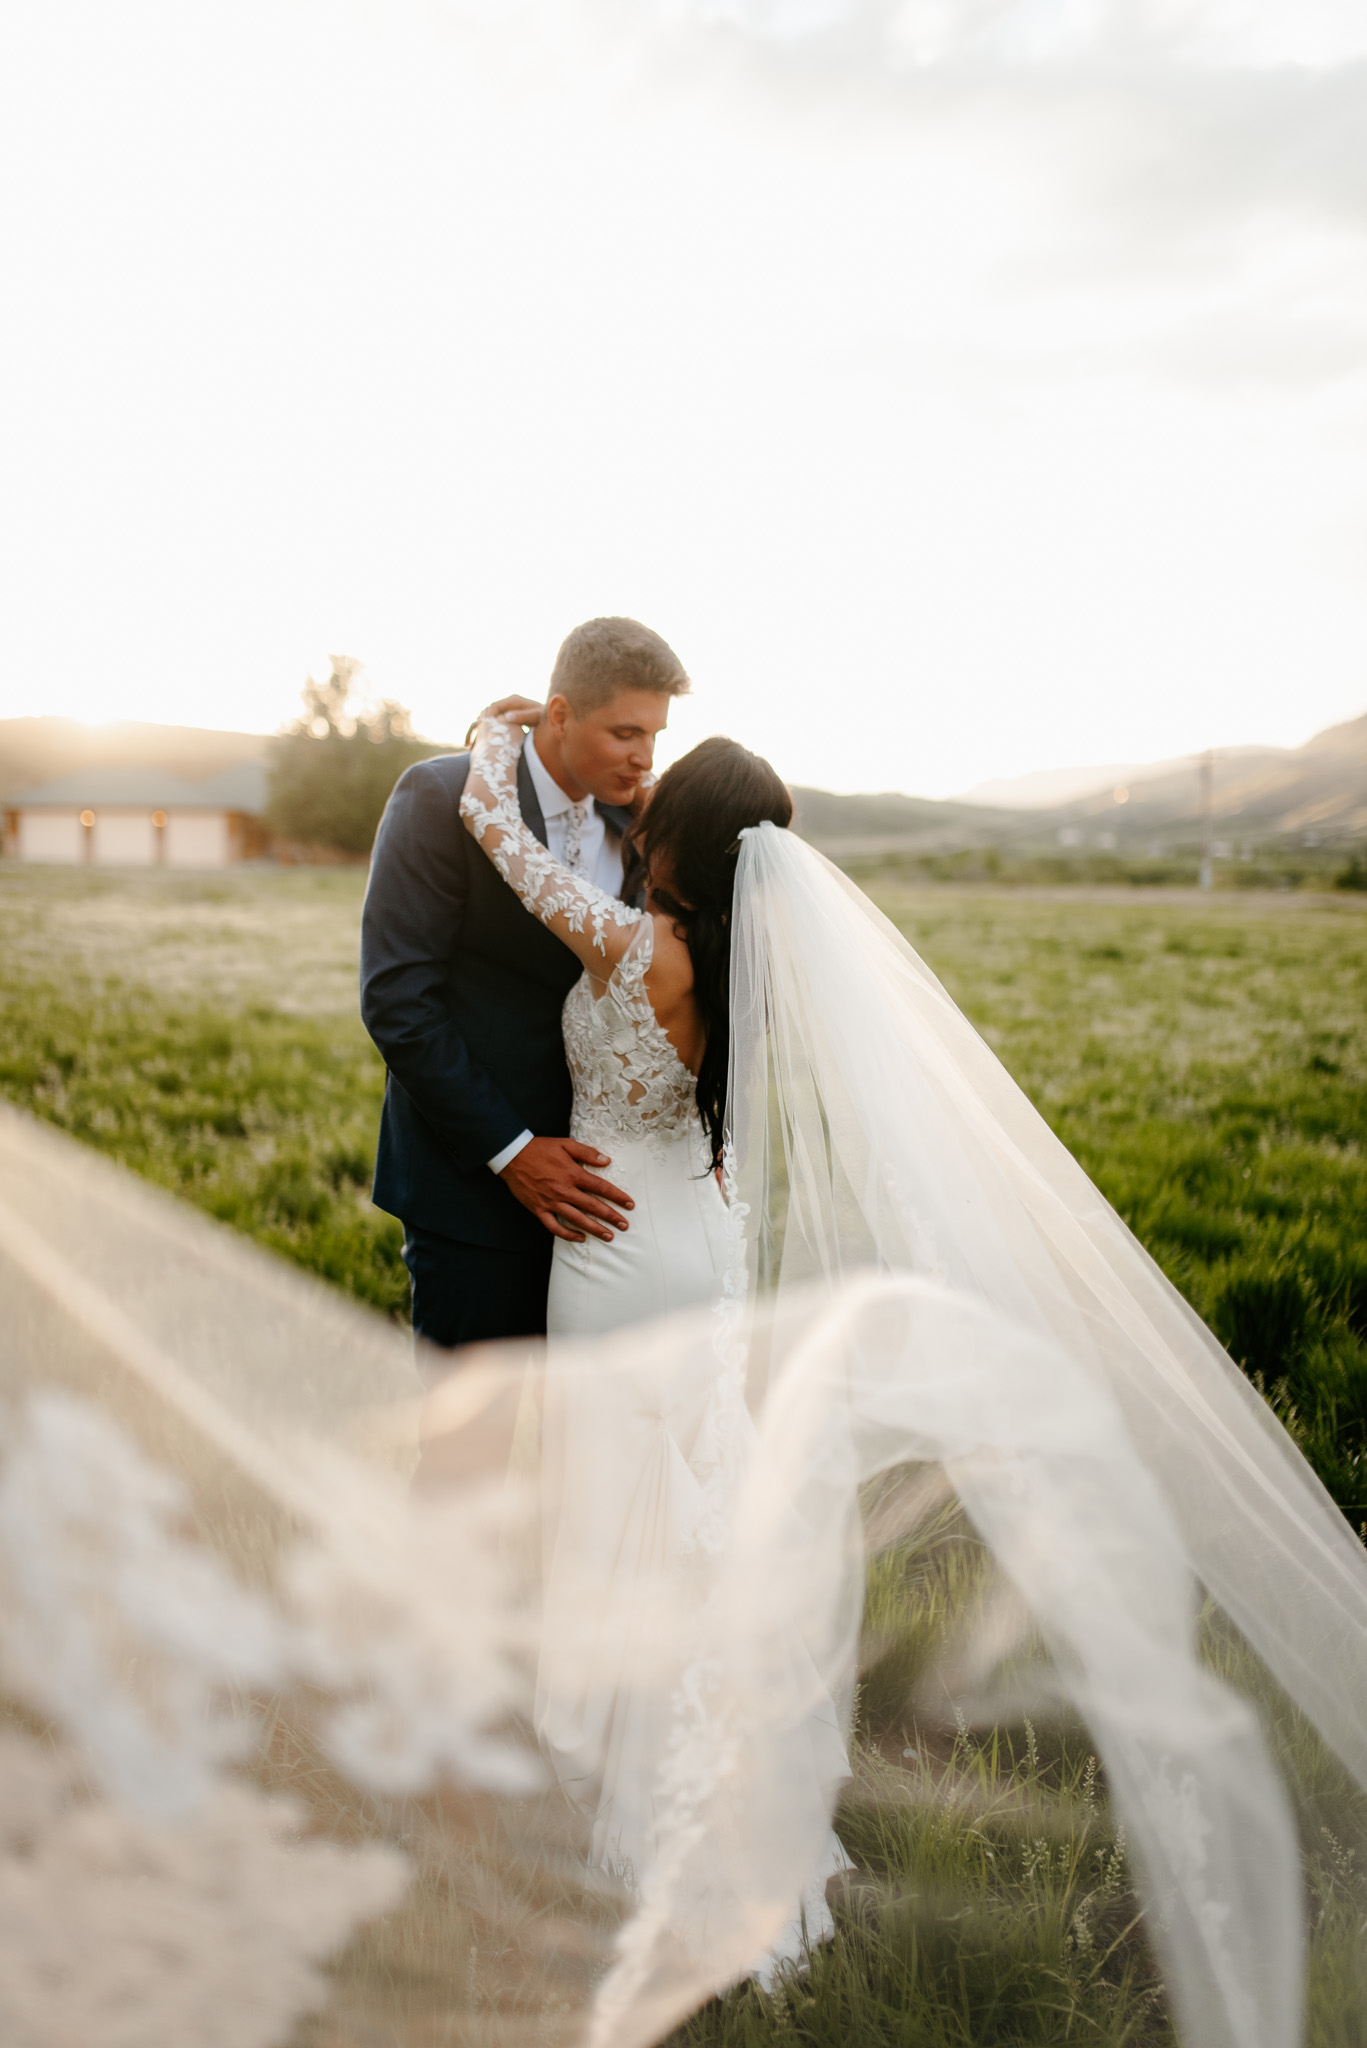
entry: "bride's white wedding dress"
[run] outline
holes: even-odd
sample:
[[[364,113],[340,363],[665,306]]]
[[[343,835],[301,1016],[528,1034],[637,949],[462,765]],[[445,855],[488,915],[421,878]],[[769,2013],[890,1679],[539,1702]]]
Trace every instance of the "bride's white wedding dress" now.
[[[607,1243],[591,1236],[579,1244],[556,1240],[548,1304],[548,1330],[552,1336],[593,1335],[660,1314],[712,1301],[720,1292],[729,1242],[725,1206],[712,1169],[697,1109],[694,1080],[656,1018],[645,981],[653,956],[654,920],[604,897],[614,914],[638,920],[626,952],[603,981],[586,970],[565,1000],[563,1036],[573,1085],[571,1134],[610,1158],[609,1176],[634,1198],[628,1230]],[[566,883],[592,888],[567,872],[556,890],[562,897]]]
[[[725,1347],[699,1353],[692,1366],[598,1389],[580,1373],[563,1380],[556,1372],[556,1340],[590,1338],[681,1311],[719,1305],[739,1251],[698,1113],[695,1082],[654,1013],[647,982],[654,946],[655,921],[556,861],[521,819],[516,786],[517,743],[506,727],[485,721],[476,741],[461,811],[504,878],[534,915],[596,936],[605,972],[586,969],[565,1000],[562,1031],[574,1091],[570,1134],[609,1157],[611,1178],[634,1198],[628,1228],[611,1239],[555,1240],[547,1315],[550,1343],[541,1423],[545,1592],[536,1704],[537,1734],[565,1790],[592,1816],[595,1858],[644,1891],[660,1845],[662,1782],[677,1729],[678,1702],[659,1680],[660,1661],[649,1624],[653,1590],[693,1569],[700,1609],[708,1596],[703,1525],[717,1520],[718,1427],[727,1434],[720,1461],[735,1478],[743,1472],[756,1435],[744,1402],[724,1399]],[[791,1740],[796,1804],[818,1799],[829,1807],[849,1768],[838,1713],[798,1638],[791,1643],[794,1699],[818,1704],[794,1708]],[[793,1918],[754,1969],[764,1982],[832,1930],[825,1880],[850,1864],[833,1832],[819,1868],[799,1889]],[[689,1901],[693,1941],[706,1942],[708,1918],[730,1894],[704,1887]]]

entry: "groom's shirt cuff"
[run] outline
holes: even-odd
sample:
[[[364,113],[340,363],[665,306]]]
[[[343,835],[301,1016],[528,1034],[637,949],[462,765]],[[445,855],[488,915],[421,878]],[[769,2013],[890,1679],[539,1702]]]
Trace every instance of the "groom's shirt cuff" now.
[[[524,1129],[520,1135],[487,1161],[488,1169],[497,1174],[501,1174],[504,1170],[532,1139],[534,1134],[529,1130]]]

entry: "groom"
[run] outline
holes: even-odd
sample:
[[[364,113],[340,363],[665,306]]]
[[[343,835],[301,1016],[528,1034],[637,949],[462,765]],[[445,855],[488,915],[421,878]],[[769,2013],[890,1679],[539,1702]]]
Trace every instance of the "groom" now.
[[[361,1015],[388,1068],[373,1195],[376,1205],[403,1220],[415,1333],[440,1346],[543,1333],[553,1237],[605,1239],[626,1226],[631,1196],[597,1175],[611,1160],[567,1136],[572,1093],[559,1022],[564,998],[581,971],[573,954],[527,912],[462,825],[458,809],[470,760],[466,752],[416,763],[396,783],[377,834],[362,921]],[[523,821],[552,853],[615,895],[623,890],[622,840],[672,699],[690,688],[682,664],[660,636],[631,619],[603,617],[575,628],[558,651],[542,719],[527,739],[519,765],[518,792]]]

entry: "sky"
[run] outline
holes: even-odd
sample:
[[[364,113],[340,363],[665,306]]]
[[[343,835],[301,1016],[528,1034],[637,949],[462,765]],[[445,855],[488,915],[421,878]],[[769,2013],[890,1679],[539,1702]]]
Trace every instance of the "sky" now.
[[[52,0],[6,11],[0,57],[0,717],[47,713],[277,730],[332,652],[360,658],[371,693],[403,701],[423,733],[448,740],[491,695],[541,690],[563,633],[581,617],[625,611],[665,633],[695,681],[672,720],[671,751],[719,729],[765,751],[791,781],[937,795],[1067,762],[1138,762],[1225,743],[1291,743],[1367,709],[1367,7],[1359,0],[341,0],[337,0]]]

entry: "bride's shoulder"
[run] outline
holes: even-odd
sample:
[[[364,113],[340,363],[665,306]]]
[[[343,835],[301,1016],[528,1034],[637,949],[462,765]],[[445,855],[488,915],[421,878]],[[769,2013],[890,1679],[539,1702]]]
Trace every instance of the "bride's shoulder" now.
[[[648,913],[642,923],[649,928],[650,959],[646,974],[653,994],[666,999],[683,995],[692,987],[694,978],[692,960],[680,928],[669,915],[657,911]]]

